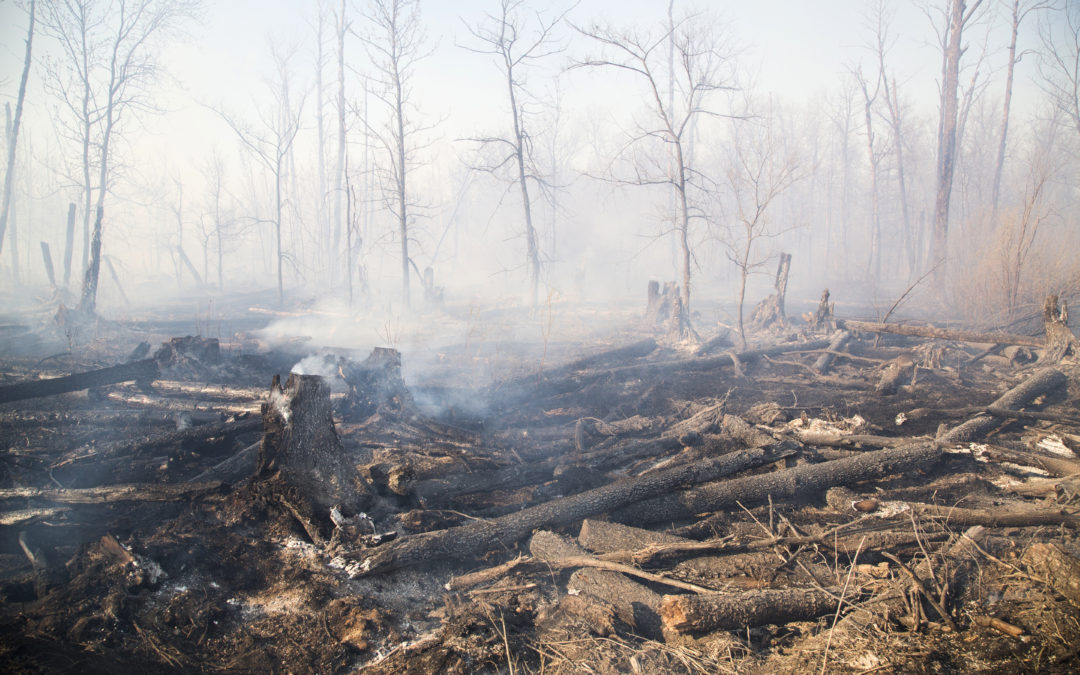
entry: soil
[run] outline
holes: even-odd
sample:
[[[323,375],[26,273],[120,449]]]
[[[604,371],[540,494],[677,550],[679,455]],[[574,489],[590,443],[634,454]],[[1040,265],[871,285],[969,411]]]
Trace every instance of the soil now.
[[[987,346],[896,336],[854,335],[825,375],[812,367],[822,350],[799,351],[814,335],[796,323],[753,334],[757,346],[791,344],[788,353],[743,361],[738,370],[641,320],[639,311],[577,306],[559,309],[564,325],[600,326],[550,339],[500,339],[498,326],[537,319],[511,308],[470,319],[484,337],[420,348],[370,342],[362,349],[327,348],[303,335],[265,337],[244,317],[217,322],[220,349],[173,353],[152,385],[126,383],[0,405],[0,517],[0,663],[7,672],[295,672],[453,673],[980,672],[1076,672],[1080,665],[1080,597],[1031,556],[1034,544],[1049,544],[1073,562],[1080,556],[1080,480],[1066,470],[1080,449],[1080,369],[1071,355],[1054,365],[1036,361],[1038,348],[982,354]],[[428,532],[496,517],[613,482],[765,443],[785,448],[786,456],[746,473],[768,473],[847,457],[905,442],[929,442],[1048,365],[1062,371],[1068,381],[1024,408],[1054,419],[1008,418],[978,442],[943,447],[940,459],[911,471],[822,490],[700,513],[687,520],[647,525],[648,529],[714,545],[712,550],[619,558],[663,580],[626,576],[656,597],[695,593],[663,583],[672,578],[718,594],[788,588],[841,589],[839,609],[814,619],[642,636],[633,611],[577,588],[579,567],[531,558],[527,537],[462,559],[442,557],[379,574],[364,574],[354,563],[368,552]],[[256,478],[254,454],[236,479],[213,469],[261,440],[261,429],[155,445],[152,441],[180,430],[259,417],[272,380],[316,353],[324,363],[362,363],[374,346],[400,346],[406,392],[367,397],[359,407],[339,373],[330,372],[334,425],[348,462],[377,496],[371,508],[338,529],[324,512],[311,515],[334,536],[322,542]],[[0,385],[124,363],[144,340],[155,350],[175,336],[178,319],[163,310],[134,321],[87,326],[79,341],[55,332],[46,322],[3,333]],[[223,481],[182,500],[87,503],[14,495],[13,488],[76,489],[125,484],[149,487],[207,479]],[[959,513],[1051,513],[1049,524],[970,529]],[[710,408],[746,422],[736,435],[733,420],[688,431],[679,424]],[[435,506],[423,492],[469,472],[477,479]],[[893,362],[911,366],[892,394],[874,391],[882,374]],[[948,616],[942,616],[896,561],[913,571]],[[551,530],[568,538],[577,537],[581,520]],[[521,559],[474,583],[461,578]]]

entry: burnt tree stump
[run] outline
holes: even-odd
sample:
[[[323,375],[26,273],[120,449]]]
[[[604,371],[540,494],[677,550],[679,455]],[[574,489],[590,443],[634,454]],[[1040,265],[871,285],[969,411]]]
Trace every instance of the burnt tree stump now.
[[[370,506],[372,499],[370,488],[347,458],[333,424],[329,385],[324,378],[314,375],[300,375],[293,373],[282,389],[279,376],[274,376],[268,400],[262,407],[264,435],[259,449],[255,475],[261,486],[302,524],[315,543],[321,543],[333,507],[350,515]]]
[[[774,281],[775,293],[767,297],[756,306],[751,319],[753,324],[760,328],[766,328],[776,325],[783,327],[787,325],[787,320],[785,308],[785,299],[791,260],[791,254],[781,252]]]
[[[1080,343],[1068,327],[1068,314],[1067,305],[1063,302],[1059,302],[1058,295],[1048,295],[1044,302],[1043,317],[1046,338],[1045,353],[1043,357],[1044,362],[1055,363],[1071,352],[1075,355],[1080,353]]]

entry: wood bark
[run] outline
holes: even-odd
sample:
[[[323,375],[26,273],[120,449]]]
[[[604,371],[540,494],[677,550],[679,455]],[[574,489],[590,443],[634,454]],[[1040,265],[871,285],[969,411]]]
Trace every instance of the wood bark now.
[[[588,517],[669,492],[683,485],[699,483],[775,460],[778,456],[765,450],[756,449],[733,453],[693,465],[676,467],[671,469],[621,481],[533,507],[488,521],[477,521],[449,529],[404,537],[374,550],[352,552],[349,557],[361,559],[360,574],[373,574],[422,563],[437,558],[464,559],[493,548],[510,546],[537,528],[566,525]]]
[[[107,368],[55,378],[23,382],[0,387],[0,403],[5,403],[40,397],[72,392],[94,387],[100,387],[129,381],[146,382],[157,378],[159,374],[158,363],[153,359],[145,359],[135,362],[113,366]]]
[[[932,444],[912,444],[912,445],[869,452],[852,457],[815,464],[805,465],[769,473],[706,484],[639,502],[611,513],[611,518],[617,522],[641,524],[687,520],[701,513],[718,510],[740,503],[744,504],[759,503],[770,497],[774,500],[807,497],[827,488],[929,467],[940,458],[940,450]]]
[[[996,332],[982,332],[946,329],[930,326],[878,323],[853,320],[838,320],[837,323],[847,330],[862,332],[887,333],[909,336],[965,342],[1019,345],[1035,347],[1043,347],[1047,344],[1038,338],[1030,336]]]
[[[1067,307],[1064,302],[1059,303],[1058,295],[1048,295],[1044,302],[1043,314],[1044,328],[1046,335],[1046,351],[1041,362],[1057,363],[1069,353],[1080,353],[1080,343],[1068,327],[1068,314]]]
[[[1063,596],[1076,607],[1080,607],[1080,560],[1066,552],[1059,545],[1052,543],[1035,543],[1025,553],[1021,561],[1032,574],[1047,581],[1051,587]]]
[[[334,428],[328,383],[320,376],[291,374],[283,389],[280,385],[280,378],[274,375],[268,402],[263,404],[262,411],[265,432],[258,455],[256,476],[270,492],[288,501],[307,518],[325,522],[331,508],[337,506],[348,512],[364,509],[371,500],[371,492],[353,465],[346,459],[343,447]]]
[[[593,552],[602,554],[620,551],[633,551],[643,549],[651,545],[688,543],[690,540],[661,532],[656,532],[613,522],[594,519],[583,520],[578,537],[578,543]]]
[[[619,573],[600,569],[582,568],[574,571],[567,585],[567,590],[594,601],[599,601],[614,608],[616,617],[628,626],[633,634],[656,640],[662,639],[662,625],[658,612],[662,599],[661,595]]]
[[[181,501],[217,492],[222,486],[221,482],[212,481],[208,482],[171,484],[131,484],[72,489],[30,488],[29,487],[0,489],[0,501],[15,499],[37,500],[73,504],[97,504],[129,501],[158,502]]]
[[[1059,388],[1067,382],[1066,376],[1060,371],[1053,369],[1043,369],[1036,372],[1022,383],[1011,389],[993,402],[990,407],[1008,409],[1015,409],[1031,403],[1035,398]],[[969,442],[986,434],[1000,424],[1000,420],[992,415],[979,415],[948,431],[937,439],[939,443],[952,444]]]
[[[3,200],[0,206],[0,251],[2,253],[8,221],[8,215],[11,210],[11,197],[15,171],[16,150],[27,84],[31,63],[32,47],[36,16],[36,0],[31,0],[29,7],[29,20],[23,69],[19,85],[14,116],[11,121],[11,128],[7,138],[8,154],[3,190]]]
[[[812,588],[800,589],[768,589],[730,594],[663,596],[660,612],[664,629],[676,633],[702,634],[718,630],[740,630],[748,627],[808,620],[836,611],[839,603],[840,589],[823,590]]]
[[[835,352],[840,351],[847,343],[851,337],[851,333],[845,330],[841,330],[834,333],[827,347],[827,351],[819,356],[814,365],[814,370],[823,375],[827,373],[831,366],[836,356]]]

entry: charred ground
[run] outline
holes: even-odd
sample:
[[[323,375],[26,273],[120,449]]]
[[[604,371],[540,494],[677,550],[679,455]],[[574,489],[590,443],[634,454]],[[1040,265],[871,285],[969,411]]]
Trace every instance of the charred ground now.
[[[30,348],[40,329],[8,329],[3,384],[81,373],[142,359],[158,368],[155,376],[0,405],[2,528],[0,532],[0,659],[8,670],[73,672],[166,671],[338,672],[363,667],[373,672],[721,672],[760,669],[800,672],[1076,671],[1080,630],[1077,523],[1080,374],[1070,349],[985,344],[850,330],[823,316],[757,330],[751,348],[739,351],[699,324],[704,343],[654,313],[647,322],[631,313],[608,317],[610,330],[534,346],[485,339],[440,347],[422,371],[402,375],[410,350],[326,350],[302,339],[260,342],[246,326],[208,338],[177,339],[165,319],[137,325],[99,324],[93,339],[56,356]],[[327,378],[287,374],[300,363]]]

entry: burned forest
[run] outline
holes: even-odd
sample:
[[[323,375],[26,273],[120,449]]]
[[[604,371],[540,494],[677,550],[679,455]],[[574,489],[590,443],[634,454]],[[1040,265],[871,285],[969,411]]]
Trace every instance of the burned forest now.
[[[819,673],[1080,672],[1080,346],[1074,316],[1080,293],[1080,3],[1059,0],[839,0],[835,2],[714,3],[689,0],[258,0],[14,0],[0,3],[3,186],[0,205],[0,671],[23,673]]]
[[[787,320],[774,295],[762,301],[752,349],[736,349],[726,331],[700,342],[681,338],[679,294],[664,298],[650,285],[650,307],[612,317],[606,330],[548,346],[546,366],[508,342],[494,351],[450,345],[435,364],[405,381],[408,351],[317,349],[301,338],[269,345],[243,332],[226,338],[183,337],[140,343],[127,355],[117,347],[168,325],[115,326],[108,348],[46,359],[6,358],[0,418],[7,447],[3,462],[3,658],[9,669],[70,672],[163,671],[338,672],[724,672],[759,669],[897,672],[1013,668],[1066,672],[1076,668],[1080,569],[1076,533],[1080,436],[1078,346],[1056,297],[1046,299],[1044,330],[1019,334],[954,330],[922,323],[881,323],[837,317],[827,296],[803,319]],[[478,353],[499,375],[487,386],[471,385]],[[34,338],[8,330],[8,347]]]

